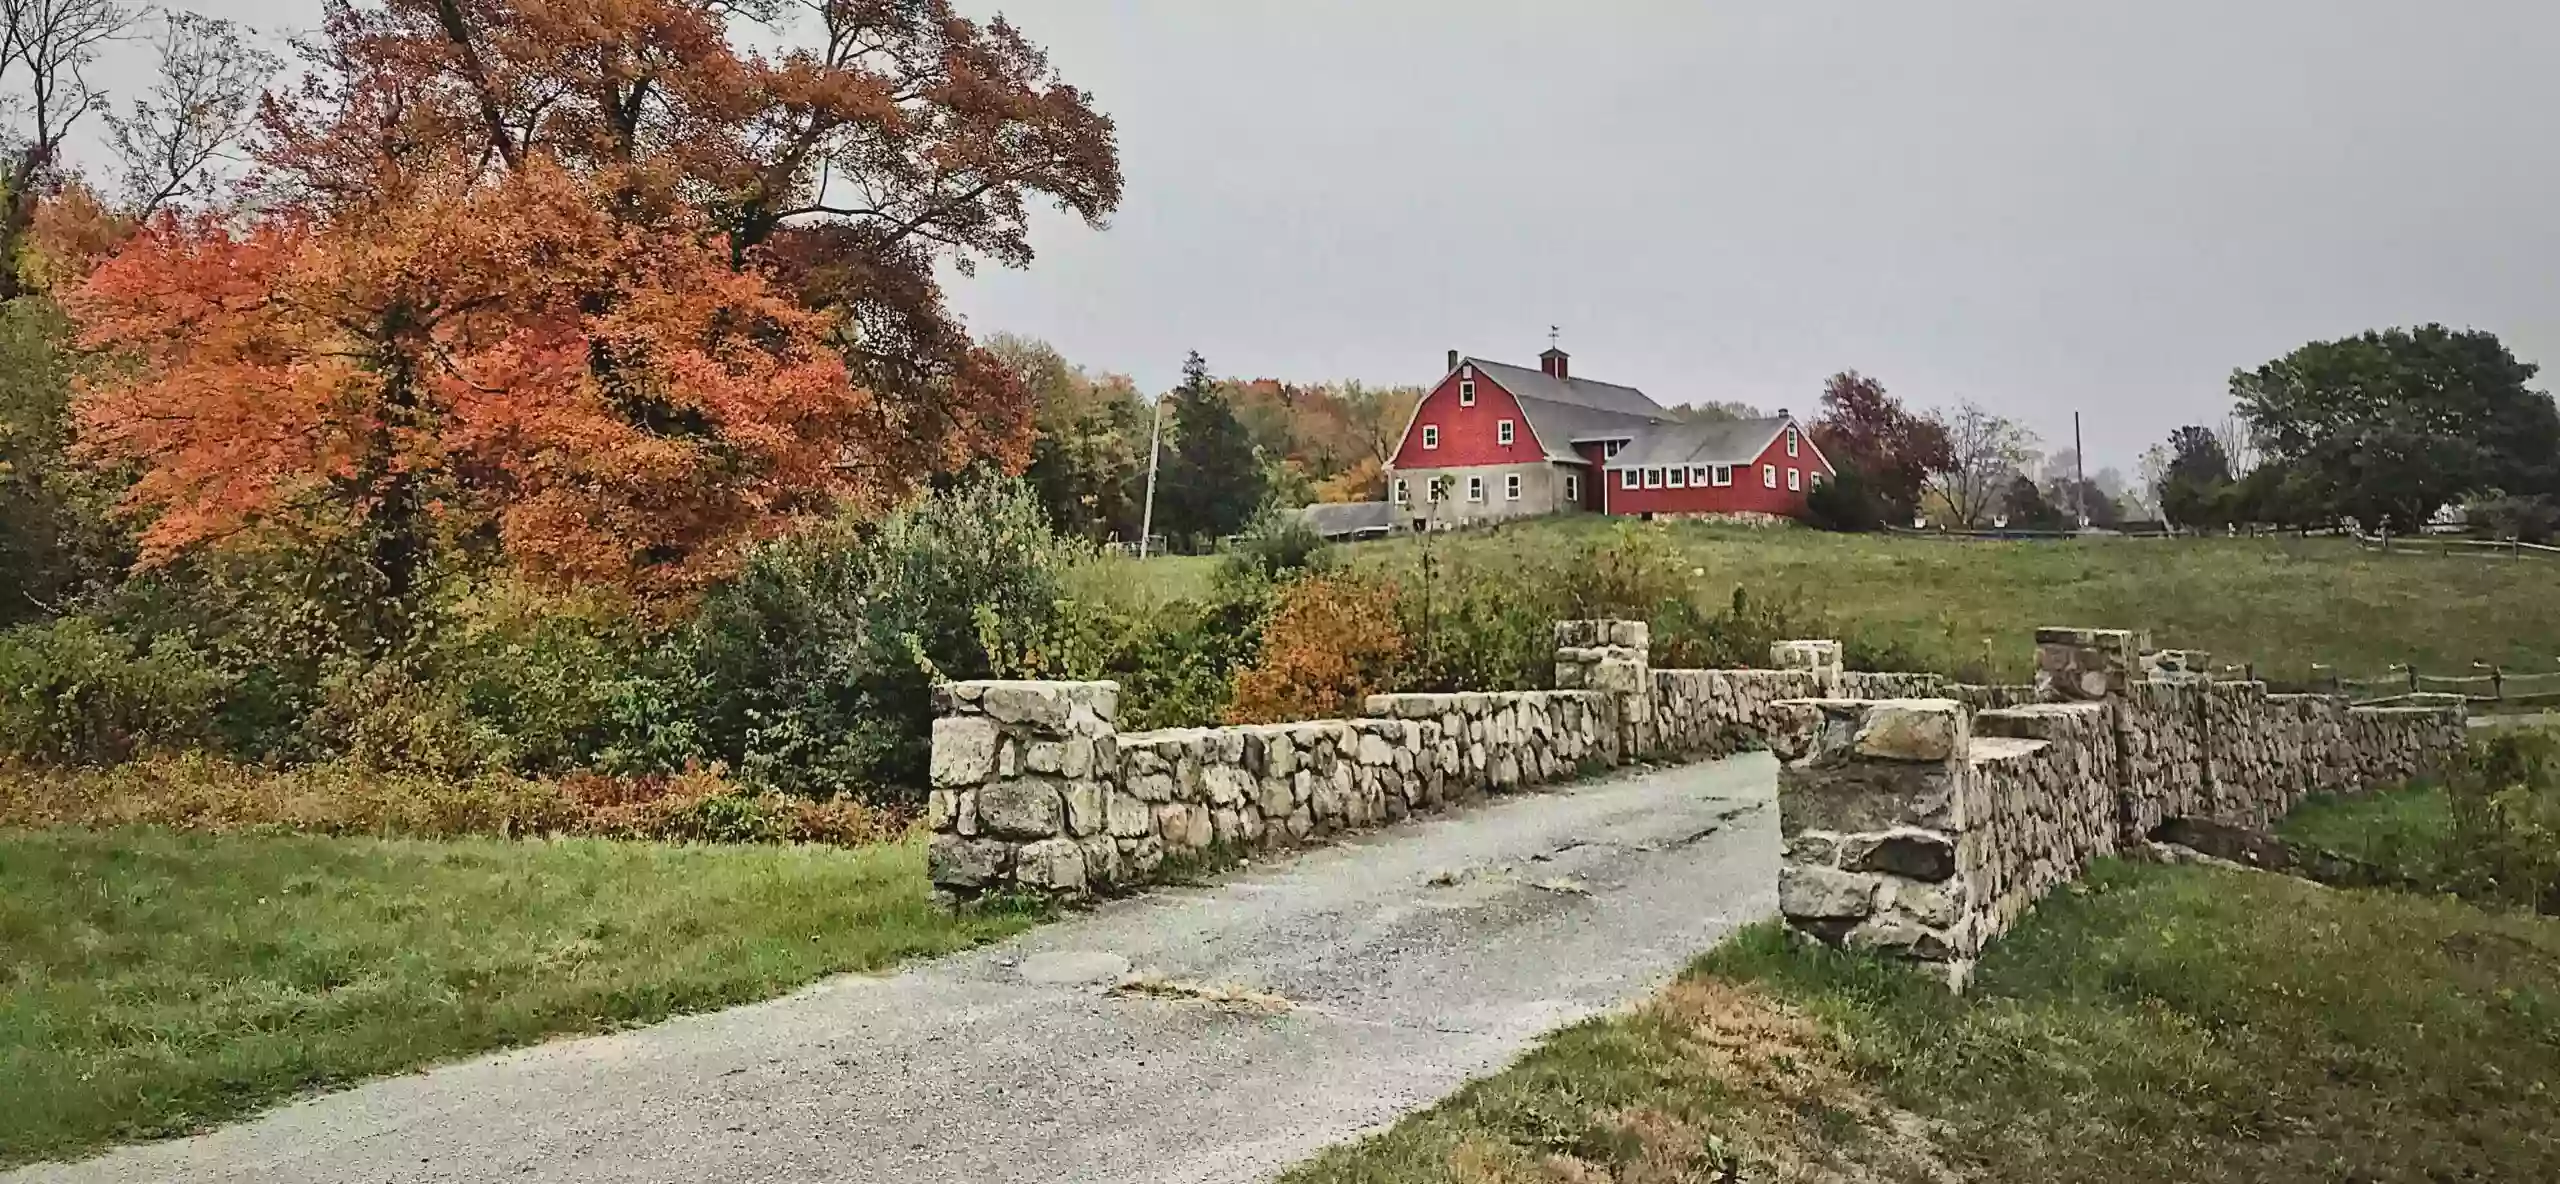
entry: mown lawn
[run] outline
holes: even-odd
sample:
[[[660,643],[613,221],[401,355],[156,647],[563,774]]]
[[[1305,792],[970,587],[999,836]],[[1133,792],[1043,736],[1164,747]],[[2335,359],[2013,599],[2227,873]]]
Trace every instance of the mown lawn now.
[[[1561,1184],[1796,1180],[2304,1184],[2560,1180],[2560,923],[2409,894],[2334,890],[2271,875],[2110,864],[2048,902],[1995,947],[1961,1000],[1885,963],[1804,947],[1772,928],[1757,929],[1714,953],[1641,1011],[1568,1029],[1524,1061],[1368,1142],[1335,1151],[1287,1176],[1288,1184]]]
[[[2500,662],[2515,672],[2560,670],[2560,560],[2369,553],[2336,539],[2109,539],[2005,542],[1834,535],[1796,528],[1769,531],[1676,522],[1657,525],[1700,569],[1695,590],[1709,603],[1724,603],[1738,585],[1757,597],[1791,597],[1822,610],[1845,631],[1905,646],[1930,668],[1951,671],[1989,659],[1995,675],[2019,679],[2031,670],[2033,628],[2050,624],[2152,629],[2161,645],[2210,650],[2218,663],[2256,663],[2263,677],[2304,682],[2317,661],[2356,675],[2383,675],[2392,664],[2415,660],[2426,673],[2469,674],[2474,661]],[[1445,552],[1522,565],[1560,562],[1580,543],[1619,524],[1588,517],[1531,522],[1492,533],[1469,533],[1432,539]],[[1348,548],[1357,563],[1411,575],[1421,542],[1402,538]],[[1196,557],[1150,560],[1152,576],[1170,592],[1204,585],[1209,567]]]
[[[140,830],[0,832],[0,1164],[76,1156],[107,1144],[183,1133],[295,1095],[558,1034],[602,1030],[771,996],[831,973],[877,969],[904,957],[945,952],[1014,932],[1037,919],[1022,912],[949,913],[931,902],[918,843],[854,850],[808,847],[698,847],[607,842],[394,841],[200,834]]]

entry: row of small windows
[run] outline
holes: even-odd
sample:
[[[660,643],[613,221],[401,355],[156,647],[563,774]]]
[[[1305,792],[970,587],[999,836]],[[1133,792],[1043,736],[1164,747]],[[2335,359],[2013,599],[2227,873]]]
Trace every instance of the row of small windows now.
[[[1480,503],[1485,500],[1485,478],[1476,476],[1467,478],[1466,501]],[[1522,475],[1510,474],[1505,477],[1505,501],[1521,501],[1523,494]],[[1398,478],[1393,485],[1393,501],[1398,504],[1411,504],[1410,489],[1405,479]],[[1564,494],[1568,501],[1577,500],[1579,495],[1578,478],[1568,473],[1564,479]],[[1426,483],[1426,500],[1434,502],[1439,501],[1436,488]]]
[[[1622,488],[1629,490],[1660,488],[1729,487],[1734,483],[1733,465],[1634,469],[1621,470]],[[1790,491],[1802,491],[1804,479],[1803,471],[1792,467],[1785,470],[1786,488]],[[1779,471],[1776,465],[1762,465],[1763,487],[1770,489],[1779,488]]]

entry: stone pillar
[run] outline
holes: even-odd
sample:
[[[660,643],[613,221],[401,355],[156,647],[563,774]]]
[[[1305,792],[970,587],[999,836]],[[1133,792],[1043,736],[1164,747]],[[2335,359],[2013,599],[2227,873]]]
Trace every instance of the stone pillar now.
[[[1654,681],[1650,665],[1650,636],[1647,622],[1619,620],[1558,621],[1555,626],[1557,689],[1598,691],[1610,694],[1616,727],[1604,730],[1604,738],[1614,749],[1602,755],[1611,763],[1640,759],[1657,748],[1654,714]]]
[[[2137,636],[2132,631],[2047,627],[2036,630],[2038,665],[2035,683],[2039,700],[2047,702],[2075,702],[2122,698],[2137,672]]]
[[[1841,698],[1844,668],[1843,650],[1840,642],[1835,640],[1793,640],[1773,643],[1771,650],[1771,667],[1780,670],[1802,670],[1812,672],[1819,686],[1819,698]]]
[[[1772,749],[1780,760],[1779,805],[1785,848],[1779,882],[1780,911],[1791,928],[1829,944],[1875,950],[1942,968],[1951,985],[1960,986],[1981,943],[1973,894],[1964,865],[1969,853],[1977,857],[1985,836],[1968,836],[1970,715],[1955,699],[1799,700],[1775,704]]]
[[[1115,716],[1119,685],[1111,682],[974,681],[943,684],[933,691],[937,715],[932,728],[929,875],[937,890],[960,898],[1016,888],[1078,898],[1111,883],[1119,863],[1106,818],[1106,805],[1119,777]]]

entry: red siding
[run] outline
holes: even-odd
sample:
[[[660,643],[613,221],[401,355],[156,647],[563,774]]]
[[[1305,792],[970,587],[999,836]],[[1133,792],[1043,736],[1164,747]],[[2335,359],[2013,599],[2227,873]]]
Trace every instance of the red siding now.
[[[1572,444],[1573,451],[1587,462],[1587,467],[1581,470],[1580,508],[1590,511],[1601,511],[1604,506],[1599,486],[1605,475],[1602,470],[1605,460],[1605,442]]]
[[[1818,472],[1827,478],[1832,472],[1806,437],[1796,458],[1787,457],[1783,431],[1751,465],[1734,467],[1734,482],[1730,487],[1624,489],[1622,473],[1609,472],[1608,509],[1613,514],[1740,512],[1758,512],[1800,517],[1804,512],[1805,490],[1810,488],[1810,476]],[[1762,465],[1775,465],[1778,474],[1777,489],[1766,488],[1762,476]],[[1800,472],[1804,488],[1791,492],[1787,487],[1787,471],[1792,467]]]
[[[1392,465],[1398,469],[1422,469],[1537,462],[1545,456],[1540,443],[1513,395],[1480,373],[1475,376],[1477,400],[1474,406],[1460,406],[1460,378],[1454,372],[1422,401]],[[1514,443],[1507,448],[1499,444],[1498,421],[1510,418],[1515,426]],[[1439,448],[1426,451],[1423,442],[1425,426],[1439,427]]]

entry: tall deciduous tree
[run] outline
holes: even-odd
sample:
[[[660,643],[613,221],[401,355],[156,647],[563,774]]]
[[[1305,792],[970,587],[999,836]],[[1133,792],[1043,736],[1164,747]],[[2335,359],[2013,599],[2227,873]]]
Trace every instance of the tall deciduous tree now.
[[[2035,436],[2021,425],[1992,413],[1969,400],[1932,418],[1949,448],[1944,458],[1928,475],[1928,490],[1940,499],[1957,525],[1976,529],[1988,521],[2009,490],[2013,478],[2026,470],[2034,459]]]
[[[1158,520],[1169,534],[1211,539],[1239,532],[1261,506],[1266,492],[1265,476],[1251,434],[1235,412],[1227,389],[1210,378],[1204,359],[1195,351],[1185,360],[1183,385],[1166,397],[1174,400],[1168,419],[1173,442],[1165,461],[1158,496]]]
[[[399,610],[433,557],[494,555],[544,577],[673,592],[732,567],[743,543],[832,503],[885,506],[929,475],[991,457],[1010,469],[1027,459],[1031,410],[1019,384],[946,313],[933,273],[938,263],[1029,262],[1028,204],[1042,198],[1095,222],[1117,205],[1121,186],[1112,128],[1011,24],[963,19],[946,0],[815,0],[816,43],[763,55],[738,48],[769,9],[699,0],[388,0],[332,4],[300,87],[266,102],[257,212],[237,218],[159,216],[73,300],[91,346],[120,352],[131,364],[84,400],[81,417],[100,456],[137,463],[146,560],[212,544],[284,538],[348,544],[396,635]]]
[[[2539,367],[2517,360],[2493,333],[2431,325],[2308,344],[2253,371],[2235,372],[2230,388],[2261,450],[2306,472],[2326,488],[2334,513],[2410,531],[2462,495],[2494,490],[2514,494],[2560,493],[2560,416],[2550,395],[2529,387]]]
[[[2230,525],[2238,508],[2229,456],[2217,432],[2200,425],[2185,425],[2173,431],[2168,442],[2168,458],[2160,477],[2157,496],[2162,513],[2168,522],[2182,527],[2195,528]]]
[[[1827,381],[1822,398],[1823,412],[1810,429],[1817,444],[1836,465],[1858,468],[1891,519],[1907,524],[1917,508],[1930,473],[1953,464],[1947,434],[1941,425],[1910,413],[1877,380],[1852,370],[1835,375]]]
[[[1037,436],[1026,475],[1056,530],[1100,541],[1113,537],[1134,538],[1139,528],[1151,413],[1132,382],[1123,375],[1094,376],[1071,364],[1048,343],[999,334],[986,347],[1007,366],[1035,400]]]

